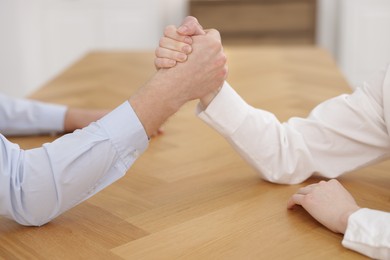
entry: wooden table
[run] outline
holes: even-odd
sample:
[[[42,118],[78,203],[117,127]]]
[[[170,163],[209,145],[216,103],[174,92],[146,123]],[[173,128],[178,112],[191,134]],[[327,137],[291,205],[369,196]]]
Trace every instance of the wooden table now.
[[[291,211],[286,209],[286,201],[299,187],[320,180],[313,178],[300,185],[289,186],[272,184],[261,180],[255,171],[240,158],[221,136],[207,126],[194,115],[195,101],[185,106],[164,125],[165,134],[153,139],[147,152],[135,163],[126,176],[103,191],[42,227],[24,227],[4,218],[0,218],[0,257],[6,259],[222,259],[362,259],[366,257],[342,247],[342,235],[332,233],[314,220],[301,207]],[[229,81],[245,100],[254,106],[273,111],[281,121],[293,116],[305,116],[320,101],[350,90],[328,54],[314,47],[263,48],[227,48],[230,70]],[[113,108],[128,98],[135,89],[153,75],[153,53],[100,53],[91,53],[32,95],[35,99],[82,107]],[[343,176],[339,179],[353,194],[360,205],[389,211],[389,207],[390,163],[382,163]],[[55,138],[48,136],[11,138],[15,142],[26,148],[36,147]]]

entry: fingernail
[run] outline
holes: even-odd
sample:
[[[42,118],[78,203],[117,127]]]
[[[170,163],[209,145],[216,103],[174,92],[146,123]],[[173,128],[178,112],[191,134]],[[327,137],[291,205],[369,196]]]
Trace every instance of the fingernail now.
[[[187,45],[183,46],[182,50],[187,54],[191,53],[192,49],[191,46]]]
[[[192,38],[190,37],[185,37],[184,40],[184,42],[188,44],[192,44]]]
[[[181,52],[178,56],[179,61],[185,61],[187,59],[187,55],[186,55],[182,53]]]
[[[188,29],[187,26],[183,25],[179,27],[178,30],[179,33],[184,34],[186,33]]]

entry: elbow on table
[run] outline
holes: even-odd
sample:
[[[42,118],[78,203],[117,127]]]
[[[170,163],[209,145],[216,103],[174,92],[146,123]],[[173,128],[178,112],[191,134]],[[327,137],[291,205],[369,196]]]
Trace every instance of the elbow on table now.
[[[42,226],[48,223],[54,218],[52,212],[38,212],[36,207],[32,205],[27,205],[26,207],[16,212],[14,212],[14,220],[21,225],[26,226],[33,226],[37,227]]]
[[[50,222],[50,219],[43,220],[29,219],[24,218],[22,219],[15,219],[16,222],[21,225],[26,226],[35,227],[39,227],[44,225]]]
[[[39,227],[44,225],[48,223],[54,218],[53,214],[45,212],[37,212],[35,211],[33,206],[31,207],[27,207],[26,209],[20,210],[15,214],[14,215],[14,220],[19,224],[25,226],[30,226]]]
[[[271,152],[266,152],[257,156],[251,157],[248,161],[255,169],[261,178],[272,183],[290,185],[301,183],[310,177],[315,171],[316,165],[306,151],[294,149],[294,152],[286,152],[285,149],[279,149],[278,151],[270,153]]]
[[[256,167],[256,171],[257,171],[261,178],[269,182],[277,184],[290,185],[298,184],[301,183],[311,176],[311,173],[306,171],[302,169],[302,170],[296,168],[292,169],[288,169],[284,167],[278,167],[268,168],[260,167]]]
[[[338,168],[325,167],[321,167],[317,166],[317,168],[312,167],[308,164],[306,165],[300,165],[296,167],[290,168],[285,167],[281,166],[271,168],[255,167],[261,178],[272,183],[290,185],[299,184],[305,181],[309,178],[314,175],[322,177],[328,179],[334,179],[347,172]]]
[[[56,217],[59,213],[57,199],[51,198],[44,198],[48,196],[44,196],[46,195],[41,192],[33,191],[26,191],[20,190],[13,193],[12,200],[12,218],[18,223],[25,226],[42,226],[46,224]]]
[[[51,163],[47,156],[47,152],[43,148],[38,148],[24,151],[19,146],[8,142],[6,146],[2,147],[0,154],[2,157],[2,169],[3,173],[0,179],[2,189],[0,195],[0,214],[15,221],[20,224],[26,226],[41,226],[49,222],[60,213],[61,194],[59,188],[55,182],[55,178]]]
[[[307,178],[298,178],[284,174],[273,174],[270,176],[266,176],[263,174],[261,174],[261,177],[265,180],[272,183],[286,185],[292,185],[302,183]]]

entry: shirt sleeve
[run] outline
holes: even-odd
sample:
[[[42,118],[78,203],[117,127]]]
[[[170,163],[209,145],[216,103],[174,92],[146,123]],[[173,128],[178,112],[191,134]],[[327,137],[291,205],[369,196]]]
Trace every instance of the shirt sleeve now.
[[[363,208],[352,214],[349,218],[347,228],[342,244],[347,248],[351,249],[375,259],[390,259],[390,213]]]
[[[64,122],[65,114],[67,109],[66,106],[52,104],[25,99],[21,99],[13,98],[0,94],[0,132],[4,135],[24,135],[47,134],[63,132],[64,128]]]
[[[73,133],[65,135],[50,143],[45,144],[39,148],[28,150],[22,150],[15,144],[9,142],[4,136],[0,136],[0,215],[13,219],[24,225],[42,225],[67,210],[90,197],[123,176],[134,162],[147,147],[148,143],[148,138],[142,125],[129,103],[125,102],[120,106],[97,122]]]
[[[383,114],[382,93],[382,84],[385,73],[380,73],[380,80],[376,80],[373,84],[367,83],[349,95],[342,95],[323,102],[314,109],[307,118],[293,118],[282,124],[272,113],[251,107],[226,83],[204,112],[198,104],[197,112],[199,117],[225,137],[247,162],[255,168],[264,179],[273,182],[290,184],[302,182],[316,172],[328,178],[334,178],[344,173],[389,157],[390,142]]]

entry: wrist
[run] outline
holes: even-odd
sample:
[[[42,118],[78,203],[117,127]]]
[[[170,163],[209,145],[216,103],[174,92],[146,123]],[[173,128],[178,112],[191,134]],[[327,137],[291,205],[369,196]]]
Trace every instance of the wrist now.
[[[211,92],[204,96],[205,97],[200,98],[200,103],[201,105],[203,110],[206,110],[208,106],[214,99],[217,96],[220,91],[222,87],[222,86],[216,90]]]
[[[183,104],[188,100],[177,92],[177,86],[182,83],[175,79],[176,78],[169,77],[168,71],[164,69],[160,69],[151,80],[150,80],[133,95],[128,100],[130,104],[143,126],[149,138],[152,136],[165,121],[169,117],[178,111]]]
[[[361,208],[357,206],[352,209],[349,210],[343,213],[340,217],[340,228],[339,232],[343,234],[345,234],[346,230],[348,226],[348,221],[350,216],[354,213],[360,209]]]
[[[161,102],[165,109],[167,109],[173,113],[177,112],[182,106],[190,100],[188,92],[183,90],[187,90],[187,88],[182,86],[188,83],[177,77],[176,73],[174,73],[172,69],[160,69],[155,75],[147,84],[147,89],[150,93],[146,94],[149,95],[155,96],[157,100]]]

